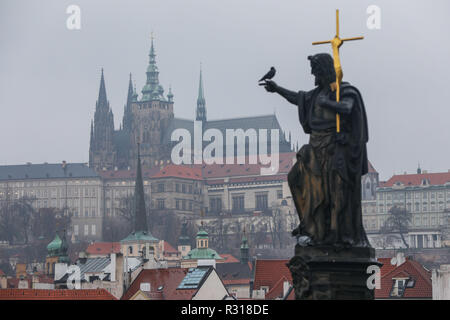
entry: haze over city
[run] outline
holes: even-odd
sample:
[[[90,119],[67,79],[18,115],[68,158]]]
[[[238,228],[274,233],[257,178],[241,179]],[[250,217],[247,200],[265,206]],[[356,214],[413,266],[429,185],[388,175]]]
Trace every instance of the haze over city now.
[[[328,46],[312,46],[310,42],[330,39],[334,34],[334,8],[339,6],[341,13],[341,35],[350,37],[364,35],[365,40],[343,45],[341,52],[345,80],[357,86],[364,96],[369,122],[368,157],[384,180],[394,173],[415,172],[419,161],[422,168],[435,172],[449,170],[448,127],[450,90],[444,88],[450,69],[445,59],[450,56],[450,45],[435,31],[450,29],[450,21],[446,18],[450,8],[448,1],[434,1],[432,7],[423,2],[397,1],[376,1],[381,10],[381,30],[369,30],[366,25],[368,7],[374,1],[326,1],[304,4],[297,1],[225,1],[128,1],[125,6],[122,1],[76,1],[40,2],[2,1],[0,13],[0,39],[3,45],[0,54],[0,103],[2,113],[0,131],[1,164],[73,162],[88,162],[89,130],[97,99],[101,68],[104,68],[107,96],[114,113],[116,129],[120,123],[126,98],[129,73],[133,74],[138,94],[144,84],[150,44],[150,32],[154,32],[156,56],[161,81],[167,94],[170,85],[174,94],[174,110],[177,117],[194,119],[200,64],[202,64],[208,120],[276,113],[282,128],[292,131],[293,140],[302,145],[308,141],[299,126],[296,107],[266,92],[256,82],[273,64],[277,69],[276,82],[292,90],[311,90],[314,82],[306,56],[319,52],[331,52]],[[81,7],[81,30],[69,31],[66,26],[66,9],[71,3]]]

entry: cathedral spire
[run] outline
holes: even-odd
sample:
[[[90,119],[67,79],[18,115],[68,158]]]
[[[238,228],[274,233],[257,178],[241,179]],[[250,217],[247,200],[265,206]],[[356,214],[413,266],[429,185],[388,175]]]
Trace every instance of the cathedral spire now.
[[[132,75],[130,72],[129,77],[129,82],[127,98],[127,106],[130,105],[131,107],[131,103],[133,98],[134,91],[133,88]]]
[[[142,101],[165,100],[163,95],[164,91],[163,87],[159,83],[159,73],[158,68],[156,64],[156,56],[154,46],[154,41],[152,33],[151,40],[151,46],[149,56],[149,64],[146,72],[147,78],[146,83],[142,90]]]
[[[108,105],[107,100],[105,83],[104,78],[103,67],[101,70],[101,78],[100,83],[99,94],[98,98],[97,103],[99,107],[105,107]]]
[[[91,151],[93,149],[94,139],[94,127],[93,120],[91,120],[91,124],[90,139],[90,147]]]
[[[123,129],[127,131],[131,130],[132,123],[131,125],[132,118],[131,105],[134,100],[134,91],[132,79],[132,74],[130,73],[129,77],[129,81],[127,99],[126,105],[124,106],[123,125]]]
[[[199,88],[197,102],[196,116],[196,120],[199,121],[206,122],[206,104],[204,96],[203,82],[202,75],[202,68],[200,67]]]
[[[138,153],[137,166],[135,187],[134,202],[134,232],[142,231],[147,232],[148,231],[147,222],[145,202],[144,195],[144,191],[142,173],[140,155],[140,146],[138,142]]]

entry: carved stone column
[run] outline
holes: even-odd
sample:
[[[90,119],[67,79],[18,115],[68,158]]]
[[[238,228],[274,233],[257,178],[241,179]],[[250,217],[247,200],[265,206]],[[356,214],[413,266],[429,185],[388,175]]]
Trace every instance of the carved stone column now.
[[[366,282],[372,273],[367,273],[367,268],[372,265],[376,265],[381,267],[381,265],[375,258],[375,251],[373,248],[357,247],[346,248],[342,247],[326,246],[304,246],[296,245],[295,251],[295,255],[290,261],[288,265],[292,275],[296,300],[303,300],[340,299],[347,299],[370,300],[374,299],[374,289],[369,289]]]

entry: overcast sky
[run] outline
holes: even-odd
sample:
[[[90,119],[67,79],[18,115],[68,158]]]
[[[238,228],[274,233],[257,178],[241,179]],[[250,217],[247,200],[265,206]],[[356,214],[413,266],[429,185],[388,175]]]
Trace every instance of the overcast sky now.
[[[272,65],[277,68],[276,83],[293,90],[310,90],[314,83],[306,57],[311,53],[332,52],[329,46],[311,46],[312,41],[326,40],[334,36],[335,9],[341,9],[341,37],[364,36],[364,41],[345,43],[340,52],[345,79],[359,88],[365,101],[369,124],[368,154],[381,179],[389,178],[393,173],[414,172],[419,161],[422,168],[434,172],[450,170],[449,126],[450,112],[450,45],[448,41],[450,2],[446,0],[422,1],[356,1],[195,0],[113,1],[109,0],[35,1],[1,0],[0,5],[0,151],[0,164],[15,164],[69,161],[88,162],[90,122],[93,117],[99,88],[100,68],[104,67],[107,95],[114,113],[116,129],[121,122],[128,84],[128,74],[132,72],[139,93],[144,84],[150,44],[150,32],[154,32],[160,80],[166,91],[171,84],[174,95],[175,117],[194,118],[198,88],[199,67],[202,62],[208,119],[213,119],[276,113],[282,127],[290,131],[301,145],[307,142],[307,136],[301,131],[295,106],[257,86],[257,81]],[[68,30],[66,26],[66,9],[71,3],[81,7],[81,30]],[[368,30],[366,7],[376,3],[381,9],[381,30]]]

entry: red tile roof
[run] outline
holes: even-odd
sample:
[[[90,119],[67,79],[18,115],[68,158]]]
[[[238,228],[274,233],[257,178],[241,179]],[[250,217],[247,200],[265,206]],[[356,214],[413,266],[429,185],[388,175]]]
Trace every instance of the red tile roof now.
[[[232,255],[230,254],[218,254],[224,259],[226,259],[220,262],[222,263],[235,263],[240,261]]]
[[[164,240],[164,247],[163,251],[164,249],[164,254],[177,254],[178,252],[170,243]]]
[[[248,158],[245,159],[245,164],[227,164],[225,159],[224,164],[213,164],[209,165],[205,164],[201,165],[203,177],[208,180],[229,177],[236,177],[259,176],[261,175],[261,168],[269,166],[260,163],[254,164],[249,164]],[[279,163],[278,174],[287,174],[290,170],[294,162],[293,161],[295,158],[295,153],[292,152],[288,153],[279,153]]]
[[[386,263],[381,269],[381,288],[375,290],[375,299],[385,299],[390,298],[391,291],[394,284],[394,279],[408,277],[416,281],[413,287],[407,287],[404,292],[403,298],[413,298],[432,299],[432,291],[431,272],[427,270],[417,262],[410,259],[406,258],[405,262],[399,266],[392,267],[391,263]]]
[[[176,291],[193,291],[191,290],[176,290],[178,286],[186,275],[189,270],[186,268],[169,268],[165,269],[145,269],[140,272],[129,288],[124,294],[121,299],[126,300],[130,299],[140,288],[141,283],[150,283],[150,293],[162,292],[162,299],[167,300],[178,300],[191,299],[192,295],[197,291],[195,290],[189,297],[189,293],[179,293]],[[158,290],[161,286],[163,290]]]
[[[188,179],[195,180],[202,180],[202,173],[200,168],[198,167],[194,167],[183,165],[176,165],[170,164],[172,165],[168,165],[162,169],[156,174],[151,178],[160,178],[171,177]]]
[[[391,263],[392,258],[378,258],[377,260],[381,263],[383,264],[381,270],[381,277],[390,272],[396,268],[396,265]]]
[[[119,242],[94,242],[87,247],[86,251],[88,254],[95,255],[106,255],[112,253],[119,253],[121,248]]]
[[[259,290],[263,286],[268,286],[270,291],[281,278],[285,277],[287,280],[292,282],[292,277],[290,271],[286,265],[290,260],[264,260],[256,260],[255,266],[254,285],[255,290]]]
[[[105,289],[82,289],[78,290],[60,289],[0,289],[0,300],[116,300],[116,298],[112,295]]]
[[[450,183],[450,172],[444,172],[442,173],[432,173],[412,174],[394,175],[387,181],[381,184],[382,187],[393,187],[396,183],[400,183],[406,186],[421,186],[424,179],[428,179],[430,185],[443,185],[448,182]]]
[[[250,283],[251,279],[223,279],[222,281],[224,284],[225,285],[241,284],[245,285]]]

